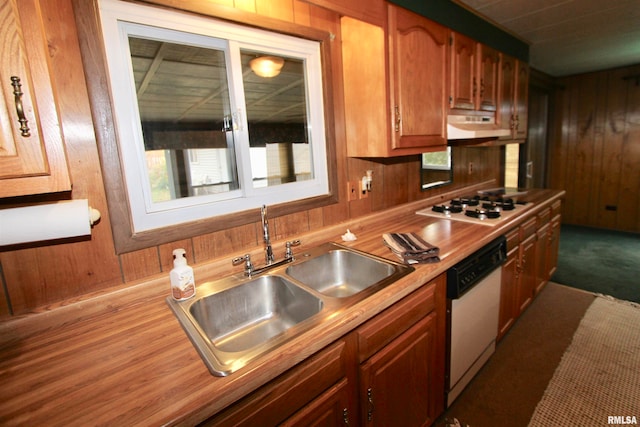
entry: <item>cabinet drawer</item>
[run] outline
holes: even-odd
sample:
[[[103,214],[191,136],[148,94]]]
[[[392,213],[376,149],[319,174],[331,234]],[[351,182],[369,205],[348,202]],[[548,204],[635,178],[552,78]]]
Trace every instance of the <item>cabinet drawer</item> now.
[[[523,241],[530,236],[535,233],[537,226],[537,218],[535,217],[529,220],[523,224],[520,228],[521,232],[521,241]]]
[[[551,207],[551,216],[554,217],[560,214],[561,212],[561,201],[559,200],[555,202],[554,202]]]
[[[547,208],[542,211],[537,215],[538,217],[538,226],[540,227],[546,224],[550,221],[551,215],[551,208]]]
[[[507,252],[511,252],[510,251],[518,246],[520,241],[519,236],[519,229],[517,228],[513,230],[512,230],[506,234],[507,250]]]
[[[280,376],[242,399],[200,425],[207,426],[270,426],[277,425],[289,417],[341,379],[346,376],[346,346],[344,341],[340,340],[301,364],[291,369]]]
[[[424,286],[380,314],[357,329],[356,332],[359,351],[359,362],[363,362],[386,345],[435,309],[435,284],[432,283]],[[435,280],[445,280],[444,276]]]

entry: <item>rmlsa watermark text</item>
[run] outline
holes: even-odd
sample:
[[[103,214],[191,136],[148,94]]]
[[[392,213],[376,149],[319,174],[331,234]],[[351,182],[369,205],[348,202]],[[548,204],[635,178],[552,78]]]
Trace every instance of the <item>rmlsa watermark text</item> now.
[[[638,424],[636,416],[608,416],[608,424],[621,425],[636,425]]]

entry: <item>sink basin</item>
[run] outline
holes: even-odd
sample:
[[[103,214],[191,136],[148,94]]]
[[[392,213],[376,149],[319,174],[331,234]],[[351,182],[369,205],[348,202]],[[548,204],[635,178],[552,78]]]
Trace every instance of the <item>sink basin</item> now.
[[[198,299],[190,306],[189,311],[195,321],[215,348],[228,352],[240,352],[259,345],[319,312],[322,308],[322,301],[304,290],[279,276],[262,276],[240,286]],[[223,317],[219,313],[227,313]]]
[[[250,280],[238,285],[216,292],[215,288],[223,286],[224,280],[207,284],[198,288],[197,296],[192,300],[181,302],[166,299],[203,358],[214,375],[225,375],[233,371],[253,357],[275,346],[285,338],[286,332],[322,311],[323,301],[301,287],[278,275],[265,275]]]
[[[317,326],[347,307],[356,303],[412,271],[412,267],[367,254],[333,243],[327,243],[309,250],[290,262],[275,265],[253,277],[244,277],[241,273],[198,285],[195,298],[179,302],[168,296],[166,301],[212,374],[218,376],[225,376],[231,374],[259,356],[271,351]]]
[[[406,266],[380,259],[344,248],[337,248],[297,264],[289,266],[286,270],[286,274],[298,281],[327,296],[339,298],[348,297],[374,286],[388,284],[390,278],[394,281],[413,269],[406,270]]]

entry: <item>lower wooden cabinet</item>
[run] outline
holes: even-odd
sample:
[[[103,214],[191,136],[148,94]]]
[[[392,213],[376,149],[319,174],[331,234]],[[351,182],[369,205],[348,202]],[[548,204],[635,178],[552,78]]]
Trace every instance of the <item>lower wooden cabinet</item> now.
[[[560,204],[558,200],[551,208],[543,211],[506,235],[507,241],[507,258],[502,268],[502,278],[498,340],[502,338],[524,310],[529,306],[535,297],[549,281],[556,268],[558,255],[560,223]]]
[[[313,356],[209,419],[201,425],[214,426],[354,426],[431,425],[444,410],[446,276],[442,274]]]
[[[536,269],[536,236],[535,232],[523,240],[520,245],[519,262],[519,274],[517,288],[517,300],[518,314],[522,313],[532,302],[536,285],[537,272]]]
[[[500,311],[499,316],[498,341],[508,331],[518,317],[519,313],[516,302],[517,298],[519,271],[519,256],[520,252],[519,243],[519,230],[517,229],[507,234],[507,258],[502,268],[501,291]]]
[[[548,280],[553,276],[557,268],[560,237],[561,217],[560,215],[556,215],[551,221],[546,253],[547,254],[546,263],[546,273]]]
[[[296,413],[281,425],[291,427],[331,427],[343,425],[356,425],[353,421],[357,415],[353,409],[350,409],[349,399],[350,389],[348,380],[344,378],[336,384]]]
[[[285,421],[307,405],[317,399],[328,400],[327,393],[333,389],[336,397],[342,392],[333,386],[346,378],[347,354],[345,340],[339,340],[302,363],[291,369],[201,424],[203,426],[248,426],[273,426],[278,425]]]
[[[360,364],[359,377],[360,424],[374,426],[429,426],[444,411],[445,305],[446,276],[442,275],[357,329],[354,333],[357,337]]]
[[[362,404],[361,413],[362,425],[381,426],[416,426],[431,425],[439,414],[435,406],[433,393],[444,392],[444,388],[432,391],[432,385],[438,368],[435,363],[436,353],[436,314],[432,313],[420,321],[364,363],[360,370],[360,397]]]

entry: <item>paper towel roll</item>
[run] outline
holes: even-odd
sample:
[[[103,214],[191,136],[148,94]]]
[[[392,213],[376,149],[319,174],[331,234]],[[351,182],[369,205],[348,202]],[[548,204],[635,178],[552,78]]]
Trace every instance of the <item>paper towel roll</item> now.
[[[13,208],[0,210],[0,246],[73,237],[91,235],[91,225],[101,216],[97,210],[90,208],[86,199],[77,199],[79,200],[63,201],[51,204]]]

